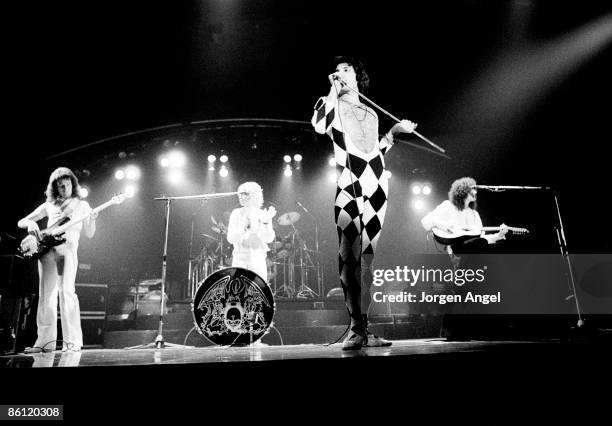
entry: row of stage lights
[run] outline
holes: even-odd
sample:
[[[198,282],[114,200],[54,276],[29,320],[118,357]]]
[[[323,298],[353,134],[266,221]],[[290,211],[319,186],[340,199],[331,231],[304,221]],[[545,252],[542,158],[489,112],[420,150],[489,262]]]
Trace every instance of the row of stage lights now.
[[[294,166],[298,171],[301,167],[301,162],[303,158],[301,154],[294,154],[293,158],[289,155],[284,155],[283,158],[285,165],[283,172],[284,176],[288,177],[292,176]],[[293,166],[291,165],[293,160]]]
[[[219,175],[222,177],[228,177],[229,171],[227,165],[229,159],[227,155],[223,154],[218,159],[221,164],[219,171]],[[210,171],[216,171],[215,164],[218,158],[214,154],[210,154],[207,158],[209,164],[208,169]]]
[[[159,162],[161,167],[168,170],[166,177],[171,184],[179,184],[184,180],[184,176],[182,168],[186,165],[187,159],[184,153],[180,151],[172,151],[160,157]],[[413,196],[411,202],[412,208],[417,211],[422,211],[427,205],[425,197],[429,196],[432,192],[432,186],[428,183],[415,183],[411,185],[410,191]],[[224,178],[229,175],[228,165],[229,159],[227,155],[223,154],[218,157],[213,154],[207,156],[208,168],[209,171],[216,171],[215,165],[218,161],[221,165],[219,169],[219,175]],[[115,178],[118,180],[136,181],[140,179],[141,175],[140,169],[134,165],[129,165],[115,171]],[[301,154],[294,154],[293,156],[287,155],[283,155],[284,168],[283,172],[284,176],[288,177],[292,176],[294,168],[298,170],[300,169],[303,158]],[[328,160],[328,166],[335,168],[329,172],[329,180],[334,183],[337,179],[336,162],[333,155]],[[135,193],[136,187],[132,182],[126,186],[125,192]],[[88,189],[82,186],[82,197],[85,198],[88,194]],[[391,178],[392,174],[389,170],[385,170],[386,178]]]
[[[135,194],[137,190],[137,185],[134,183],[139,180],[141,176],[141,172],[140,168],[134,165],[128,165],[127,167],[116,169],[114,176],[116,180],[121,181],[127,181],[123,192],[127,195],[131,197]]]
[[[411,186],[411,192],[413,195],[411,203],[413,209],[418,212],[423,211],[427,207],[427,203],[425,198],[432,194],[432,186],[428,183],[413,183]]]

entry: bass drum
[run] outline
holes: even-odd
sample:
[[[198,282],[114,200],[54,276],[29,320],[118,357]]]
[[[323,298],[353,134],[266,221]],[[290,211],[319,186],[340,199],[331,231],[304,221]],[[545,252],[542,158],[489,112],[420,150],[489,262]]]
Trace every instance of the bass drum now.
[[[214,272],[203,280],[196,292],[192,306],[194,320],[197,330],[213,343],[219,345],[246,345],[259,339],[265,334],[272,323],[275,307],[273,296],[269,287],[259,275],[247,269],[235,267],[230,267]]]

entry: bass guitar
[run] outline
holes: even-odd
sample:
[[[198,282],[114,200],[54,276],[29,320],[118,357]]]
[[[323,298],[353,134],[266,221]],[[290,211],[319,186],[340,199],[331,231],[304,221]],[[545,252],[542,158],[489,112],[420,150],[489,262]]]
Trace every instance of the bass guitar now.
[[[69,217],[65,217],[51,226],[42,231],[38,236],[30,234],[21,241],[19,248],[20,253],[26,258],[31,259],[38,259],[54,247],[64,243],[66,240],[63,236],[67,229],[83,221],[89,217],[91,212],[73,218]],[[109,206],[122,203],[129,195],[123,193],[113,197],[105,203],[92,210],[98,213],[109,207]]]

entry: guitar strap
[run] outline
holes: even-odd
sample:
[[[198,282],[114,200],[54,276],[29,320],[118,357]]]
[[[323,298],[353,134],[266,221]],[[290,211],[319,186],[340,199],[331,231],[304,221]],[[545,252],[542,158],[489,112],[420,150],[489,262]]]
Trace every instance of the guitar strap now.
[[[64,201],[60,207],[61,212],[62,211],[63,215],[62,219],[68,216],[74,212],[75,208],[75,203],[79,201],[78,200],[77,198],[72,198],[71,196],[71,198]]]
[[[49,231],[61,226],[62,221],[69,217],[74,211],[76,207],[76,203],[80,200],[70,197],[72,198],[67,199],[62,203],[60,207],[61,215],[52,225],[47,227],[44,231]]]

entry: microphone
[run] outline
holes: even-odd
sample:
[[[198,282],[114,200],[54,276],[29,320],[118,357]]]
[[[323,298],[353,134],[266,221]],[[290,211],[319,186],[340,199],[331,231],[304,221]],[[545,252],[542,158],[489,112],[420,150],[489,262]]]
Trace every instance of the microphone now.
[[[306,213],[310,213],[300,202],[296,200],[296,204],[303,209]]]
[[[339,81],[342,85],[345,85],[346,83],[343,78],[342,78],[338,72],[336,72],[332,74],[332,79],[335,80]]]
[[[471,187],[473,188],[482,189],[489,189],[494,190],[499,188],[495,186],[483,185],[475,185]]]

